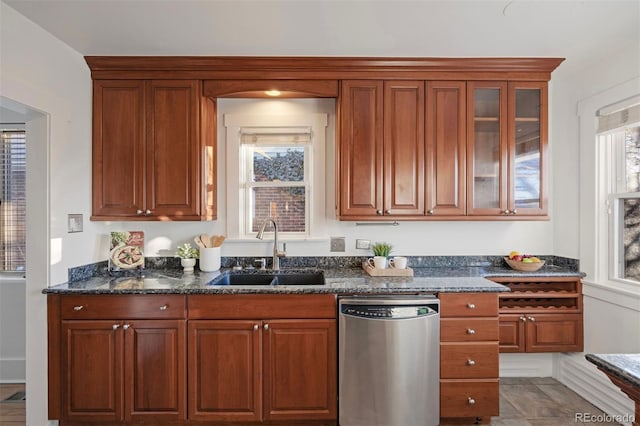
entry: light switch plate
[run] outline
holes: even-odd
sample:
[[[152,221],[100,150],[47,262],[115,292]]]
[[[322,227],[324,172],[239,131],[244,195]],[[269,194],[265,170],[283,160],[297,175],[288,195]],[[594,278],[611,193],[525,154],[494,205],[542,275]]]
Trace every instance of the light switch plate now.
[[[356,249],[363,249],[367,250],[370,249],[370,244],[371,244],[370,240],[362,239],[357,239],[356,242]]]
[[[68,214],[68,233],[73,233],[82,232],[83,230],[83,215],[81,214]]]
[[[330,240],[330,251],[333,252],[345,252],[345,237],[331,237]]]

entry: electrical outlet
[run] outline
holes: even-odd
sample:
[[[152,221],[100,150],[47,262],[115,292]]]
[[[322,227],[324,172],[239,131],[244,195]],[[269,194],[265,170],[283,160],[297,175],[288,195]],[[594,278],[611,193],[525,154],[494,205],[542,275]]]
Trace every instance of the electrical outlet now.
[[[330,251],[333,252],[345,252],[345,237],[331,237],[330,240]]]
[[[370,240],[362,239],[357,239],[356,242],[356,249],[362,249],[366,250],[370,249],[370,244],[371,244]]]

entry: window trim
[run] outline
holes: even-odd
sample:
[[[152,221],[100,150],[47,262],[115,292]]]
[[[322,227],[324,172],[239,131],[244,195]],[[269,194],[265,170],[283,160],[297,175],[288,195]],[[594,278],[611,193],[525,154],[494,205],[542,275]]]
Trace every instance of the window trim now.
[[[308,186],[309,194],[308,219],[309,229],[307,234],[301,235],[297,233],[279,233],[280,240],[303,241],[326,239],[327,221],[325,211],[326,200],[325,193],[326,186],[325,175],[328,144],[326,134],[328,126],[328,114],[324,113],[288,114],[258,114],[225,113],[223,117],[223,124],[225,128],[226,166],[226,211],[227,235],[229,239],[247,242],[259,242],[255,237],[256,233],[244,233],[246,206],[246,201],[242,201],[241,175],[240,158],[241,132],[242,128],[274,128],[307,127],[311,129],[311,161],[307,170],[312,176]]]
[[[606,294],[616,294],[615,301],[624,306],[637,306],[637,302],[640,298],[640,286],[619,281],[611,281],[608,276],[608,241],[603,239],[603,230],[608,228],[607,206],[603,201],[603,194],[608,194],[606,184],[601,178],[603,165],[602,160],[604,144],[597,144],[597,113],[615,104],[617,108],[631,104],[623,105],[619,102],[640,95],[640,76],[611,87],[604,91],[579,101],[577,106],[580,144],[579,155],[580,170],[579,175],[579,252],[580,268],[587,276],[582,280],[589,285],[585,289],[586,294],[593,289],[594,297],[610,297],[608,296],[595,296],[599,292],[598,288],[612,292]]]

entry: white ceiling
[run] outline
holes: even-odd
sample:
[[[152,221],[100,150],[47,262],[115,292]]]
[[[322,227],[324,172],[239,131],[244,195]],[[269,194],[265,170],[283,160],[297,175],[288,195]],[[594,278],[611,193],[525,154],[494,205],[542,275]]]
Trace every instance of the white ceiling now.
[[[567,58],[565,65],[583,63],[600,57],[626,43],[636,43],[640,51],[640,0],[617,1],[613,0],[559,1],[546,0],[442,1],[344,0],[340,1],[300,0],[264,1],[116,0],[1,0],[9,5],[84,55],[284,55],[307,56],[404,56],[437,57],[542,56]]]

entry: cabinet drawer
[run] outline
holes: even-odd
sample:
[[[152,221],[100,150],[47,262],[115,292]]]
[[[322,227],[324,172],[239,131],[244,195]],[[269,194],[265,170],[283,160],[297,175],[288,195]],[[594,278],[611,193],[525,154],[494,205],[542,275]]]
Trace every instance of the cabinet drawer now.
[[[499,337],[498,318],[465,318],[445,318],[441,320],[441,330],[440,328],[441,341],[445,342],[454,341],[462,342],[469,341],[491,341],[498,340]]]
[[[441,344],[441,369],[440,374],[442,379],[490,378],[498,377],[499,373],[499,349],[498,342],[493,343],[445,343]]]
[[[185,296],[179,295],[74,295],[61,297],[61,319],[169,319],[186,317],[186,307]]]
[[[472,417],[495,416],[499,415],[499,382],[497,378],[490,380],[441,380],[440,387],[440,417]]]
[[[188,301],[189,319],[269,319],[273,318],[284,319],[326,318],[331,319],[336,319],[336,296],[332,294],[314,294],[302,295],[298,294],[276,295],[190,295]]]
[[[439,297],[441,304],[441,317],[475,317],[498,316],[498,295],[495,293],[439,293]]]

